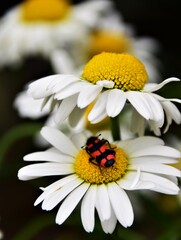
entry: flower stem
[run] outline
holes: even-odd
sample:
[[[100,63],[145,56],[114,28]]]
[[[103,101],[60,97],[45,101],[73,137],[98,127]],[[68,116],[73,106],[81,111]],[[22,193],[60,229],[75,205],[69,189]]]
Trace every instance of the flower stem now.
[[[112,134],[113,139],[114,141],[119,140],[121,140],[120,131],[119,114],[118,116],[114,117],[115,118],[110,118],[110,126]]]

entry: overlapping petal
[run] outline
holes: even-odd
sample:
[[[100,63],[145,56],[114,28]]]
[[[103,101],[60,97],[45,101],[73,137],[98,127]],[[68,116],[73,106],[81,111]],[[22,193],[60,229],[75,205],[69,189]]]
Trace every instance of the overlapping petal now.
[[[34,179],[40,177],[46,176],[65,175],[73,173],[73,169],[72,164],[61,164],[61,168],[59,167],[60,165],[59,163],[55,163],[51,162],[50,164],[49,162],[47,163],[34,164],[27,166],[26,166],[20,169],[18,173],[18,177],[22,180],[29,180]]]
[[[66,135],[61,132],[57,129],[48,127],[43,127],[41,131],[42,136],[51,144],[61,152],[66,153],[64,154],[75,156],[78,151],[78,150],[75,146]]]
[[[96,185],[92,185],[87,191],[82,201],[81,208],[81,218],[84,229],[88,232],[92,232],[94,228],[95,222],[95,207],[96,199],[97,187]]]
[[[62,224],[69,216],[77,205],[88,189],[90,185],[91,184],[85,183],[78,187],[72,192],[70,193],[66,199],[62,204],[59,209],[56,218],[56,223],[58,224]]]

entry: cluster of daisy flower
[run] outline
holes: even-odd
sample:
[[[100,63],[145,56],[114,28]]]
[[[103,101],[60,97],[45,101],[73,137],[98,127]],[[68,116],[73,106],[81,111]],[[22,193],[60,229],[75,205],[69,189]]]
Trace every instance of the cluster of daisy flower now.
[[[43,77],[26,85],[25,90],[18,95],[14,104],[21,116],[35,119],[47,115],[48,119],[40,133],[48,146],[48,150],[31,153],[24,157],[25,161],[36,162],[19,169],[18,178],[24,181],[46,176],[59,176],[60,179],[47,186],[41,187],[42,193],[35,202],[34,206],[42,203],[42,209],[49,211],[60,205],[56,218],[56,224],[62,224],[81,201],[80,212],[83,227],[88,232],[93,232],[95,224],[95,211],[97,211],[103,231],[112,234],[118,221],[123,227],[130,227],[133,223],[134,217],[133,208],[127,192],[137,190],[149,190],[165,194],[176,195],[180,192],[177,178],[181,177],[181,171],[174,166],[181,157],[180,151],[166,145],[160,137],[162,132],[167,132],[173,120],[177,124],[181,124],[181,114],[176,105],[181,103],[180,99],[175,98],[169,99],[159,95],[157,91],[169,83],[180,81],[177,77],[172,77],[158,83],[160,79],[159,70],[160,63],[154,54],[158,48],[157,42],[149,38],[136,38],[132,27],[127,25],[115,10],[111,1],[101,0],[94,0],[74,5],[64,0],[26,0],[2,18],[0,33],[0,45],[2,49],[0,56],[0,66],[22,62],[27,55],[40,54],[50,59],[55,71],[54,75]],[[153,132],[152,136],[145,136],[145,128]]]
[[[123,54],[104,52],[93,57],[85,66],[80,76],[61,74],[46,77],[31,83],[28,88],[28,93],[35,99],[42,100],[42,108],[48,104],[49,111],[53,113],[53,117],[58,126],[66,122],[72,130],[67,136],[57,128],[46,126],[41,130],[41,134],[51,146],[48,150],[34,153],[25,156],[24,161],[39,161],[39,163],[26,166],[19,170],[18,176],[22,180],[28,180],[44,176],[60,175],[61,179],[42,189],[43,192],[34,204],[36,205],[42,202],[42,209],[51,210],[63,200],[56,216],[56,223],[60,224],[64,222],[82,198],[81,209],[81,217],[83,226],[87,232],[93,232],[95,221],[95,209],[97,210],[103,230],[107,233],[113,233],[117,220],[125,227],[131,226],[133,222],[133,211],[131,203],[125,191],[148,189],[167,194],[178,194],[177,177],[181,176],[181,171],[170,165],[178,162],[180,155],[179,151],[171,147],[166,146],[161,139],[153,136],[142,136],[134,138],[120,140],[121,136],[121,126],[119,119],[128,104],[134,113],[133,128],[137,129],[139,124],[140,132],[144,132],[145,121],[158,135],[164,123],[167,131],[173,119],[178,125],[181,120],[180,112],[172,102],[181,103],[180,99],[166,99],[153,92],[172,81],[180,81],[176,78],[169,78],[159,84],[147,83],[148,75],[143,64],[135,57],[127,53]],[[94,124],[107,122],[107,130],[95,133],[85,129],[87,120],[94,129]]]

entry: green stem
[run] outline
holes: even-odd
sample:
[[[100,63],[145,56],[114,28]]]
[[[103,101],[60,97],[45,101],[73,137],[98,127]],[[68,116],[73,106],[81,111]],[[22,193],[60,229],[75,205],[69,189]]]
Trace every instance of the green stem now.
[[[119,114],[118,116],[114,117],[115,118],[110,118],[110,123],[112,135],[114,141],[119,140],[121,140],[120,131]]]

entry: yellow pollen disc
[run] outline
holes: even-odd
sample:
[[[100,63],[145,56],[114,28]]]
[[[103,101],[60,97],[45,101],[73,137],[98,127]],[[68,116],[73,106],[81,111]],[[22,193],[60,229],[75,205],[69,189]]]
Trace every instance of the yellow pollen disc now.
[[[141,90],[144,86],[148,79],[148,76],[145,68],[143,64],[135,57],[129,54],[123,53],[112,53],[104,52],[102,53],[94,56],[84,67],[82,77],[88,81],[94,84],[99,81],[104,80],[113,81],[115,85],[114,84],[114,88],[116,88],[120,89],[124,91],[135,90]]]
[[[94,33],[91,39],[90,46],[90,55],[93,56],[103,52],[111,52],[120,53],[129,52],[131,47],[131,43],[127,36],[119,33],[107,31],[100,31],[95,33]]]
[[[78,154],[75,159],[75,170],[76,174],[86,182],[93,184],[99,184],[112,182],[122,178],[125,173],[127,169],[128,162],[126,153],[121,149],[115,146],[111,145],[113,147],[115,147],[115,162],[113,166],[107,167],[101,167],[89,161],[90,156],[89,155],[86,151],[87,150],[81,150]]]
[[[65,17],[68,12],[70,9],[70,5],[68,1],[66,0],[26,0],[22,5],[22,16],[23,20],[28,21],[57,21]]]

